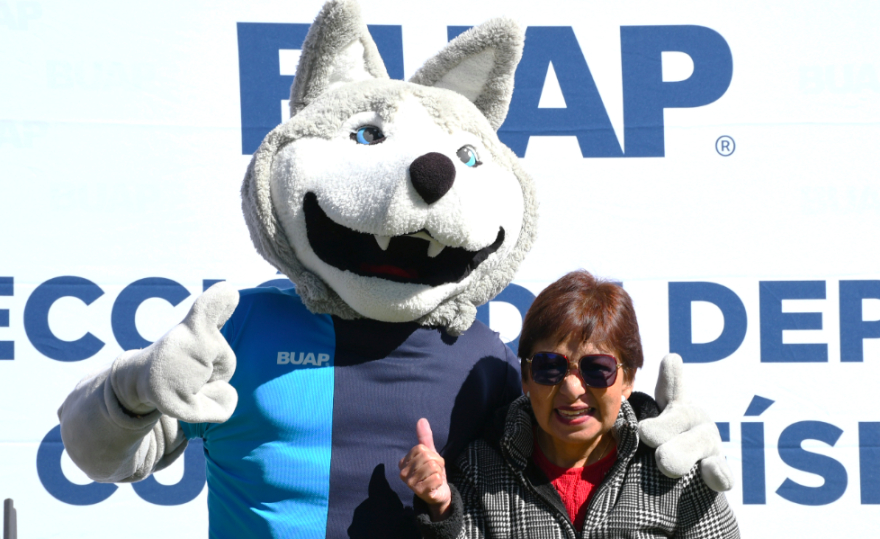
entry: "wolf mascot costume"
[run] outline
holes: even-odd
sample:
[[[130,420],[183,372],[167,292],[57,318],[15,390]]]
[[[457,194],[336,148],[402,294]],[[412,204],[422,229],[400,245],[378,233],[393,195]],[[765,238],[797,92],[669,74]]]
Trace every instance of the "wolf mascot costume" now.
[[[222,283],[210,288],[196,302],[183,322],[146,349],[125,352],[107,369],[80,382],[59,410],[63,441],[70,456],[93,480],[111,482],[139,481],[181,456],[189,438],[202,437],[206,454],[211,537],[409,537],[417,534],[411,508],[412,493],[398,478],[397,462],[414,444],[417,419],[428,417],[438,445],[449,458],[476,437],[491,412],[521,394],[517,357],[487,327],[475,321],[476,307],[490,300],[509,284],[535,237],[536,203],[532,181],[494,133],[505,119],[524,35],[513,21],[496,19],[464,33],[423,66],[408,82],[390,80],[354,1],[338,0],[324,6],[305,41],[290,100],[291,119],[270,132],[253,158],[242,187],[243,211],[257,251],[295,283],[296,291],[271,288],[237,291]],[[658,383],[658,402],[667,409],[654,423],[653,443],[673,438],[656,452],[662,468],[680,476],[702,457],[704,479],[716,489],[729,489],[730,475],[720,456],[720,440],[713,423],[680,397],[680,368],[668,363]]]

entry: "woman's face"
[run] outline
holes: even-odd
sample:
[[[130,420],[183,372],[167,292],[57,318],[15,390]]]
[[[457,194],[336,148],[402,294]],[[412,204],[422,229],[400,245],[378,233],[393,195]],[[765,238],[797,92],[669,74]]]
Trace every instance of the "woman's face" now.
[[[609,354],[618,359],[619,355],[613,350],[597,347],[591,343],[582,343],[575,340],[553,345],[545,341],[537,342],[533,352],[554,352],[569,357],[570,365],[574,365],[560,384],[549,386],[535,383],[530,372],[527,380],[523,382],[523,392],[528,394],[539,426],[543,433],[539,433],[539,443],[546,452],[554,453],[562,459],[554,459],[552,454],[546,455],[553,460],[570,462],[574,459],[585,458],[597,447],[604,453],[611,441],[601,438],[609,433],[617,418],[621,404],[621,395],[629,397],[632,391],[632,381],[626,381],[622,368],[618,369],[614,384],[606,388],[592,388],[585,385],[576,366],[580,358],[589,354]],[[597,455],[591,462],[603,455]],[[549,443],[552,447],[545,447]]]

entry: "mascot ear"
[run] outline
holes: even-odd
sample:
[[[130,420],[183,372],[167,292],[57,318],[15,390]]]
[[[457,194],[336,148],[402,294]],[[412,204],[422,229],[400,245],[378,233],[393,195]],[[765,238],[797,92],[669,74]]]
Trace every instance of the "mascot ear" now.
[[[388,78],[385,66],[362,18],[358,4],[353,0],[331,0],[325,4],[311,27],[305,39],[290,96],[290,112],[291,118],[324,92],[345,83],[377,78]]]
[[[409,81],[421,85],[450,89],[470,99],[486,117],[496,131],[505,119],[513,91],[515,69],[522,55],[524,32],[518,24],[510,19],[499,18],[491,20],[467,31],[448,43],[446,47],[415,73]]]

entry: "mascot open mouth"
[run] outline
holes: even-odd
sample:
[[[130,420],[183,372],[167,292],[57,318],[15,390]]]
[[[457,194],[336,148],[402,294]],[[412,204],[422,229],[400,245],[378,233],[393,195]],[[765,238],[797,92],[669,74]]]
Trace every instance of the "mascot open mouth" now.
[[[316,255],[324,262],[334,267],[363,276],[378,277],[395,282],[421,284],[433,286],[460,281],[466,277],[502,245],[505,236],[504,229],[500,227],[495,241],[490,245],[477,251],[445,246],[436,241],[424,230],[414,233],[390,238],[355,231],[335,222],[321,209],[315,194],[310,192],[305,195],[303,204],[308,240]]]

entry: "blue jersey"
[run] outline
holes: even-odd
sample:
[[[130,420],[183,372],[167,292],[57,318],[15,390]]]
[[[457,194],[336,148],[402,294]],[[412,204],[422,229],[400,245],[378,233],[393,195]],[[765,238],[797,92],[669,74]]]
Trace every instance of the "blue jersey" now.
[[[452,458],[478,435],[493,411],[521,394],[518,360],[488,327],[478,322],[458,338],[414,323],[386,323],[369,320],[348,320],[309,313],[293,290],[265,288],[242,291],[239,306],[222,330],[238,359],[232,382],[240,397],[233,416],[223,424],[182,424],[188,438],[203,437],[207,467],[210,537],[215,538],[378,538],[419,537],[412,515],[413,494],[399,478],[398,462],[417,442],[414,426],[422,416],[430,421],[436,445],[445,458]]]

